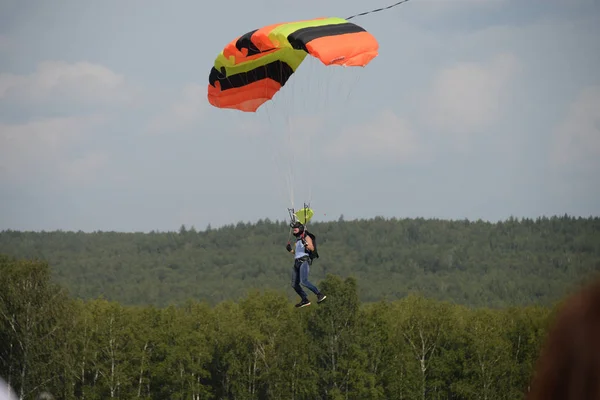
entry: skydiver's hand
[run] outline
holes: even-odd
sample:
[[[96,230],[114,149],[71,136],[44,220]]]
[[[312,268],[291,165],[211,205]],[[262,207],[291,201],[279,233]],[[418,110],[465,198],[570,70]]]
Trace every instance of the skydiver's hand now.
[[[286,248],[288,252],[291,252],[292,248],[290,243],[287,243]]]

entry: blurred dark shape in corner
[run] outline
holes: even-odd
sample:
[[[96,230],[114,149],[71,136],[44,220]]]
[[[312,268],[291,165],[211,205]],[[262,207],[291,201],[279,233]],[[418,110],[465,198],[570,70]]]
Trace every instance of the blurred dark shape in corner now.
[[[586,285],[580,290],[566,298],[558,308],[556,314],[552,320],[535,367],[535,371],[526,400],[600,400],[600,279],[596,279],[591,283]]]

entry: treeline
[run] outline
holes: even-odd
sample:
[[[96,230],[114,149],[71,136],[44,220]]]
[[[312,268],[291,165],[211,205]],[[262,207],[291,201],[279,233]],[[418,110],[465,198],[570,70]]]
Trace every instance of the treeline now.
[[[361,302],[375,302],[381,299],[400,299],[415,291],[431,298],[473,306],[498,307],[533,304],[550,305],[574,285],[600,268],[600,218],[577,218],[565,216],[533,219],[510,219],[500,222],[423,219],[375,219],[313,223],[310,228],[317,236],[321,258],[312,265],[311,278],[318,282],[330,274],[346,277],[353,276],[361,283],[358,294]],[[262,220],[255,223],[242,223],[200,231],[184,226],[177,232],[123,233],[115,232],[26,232],[7,230],[0,232],[0,252],[16,257],[45,259],[52,265],[53,279],[68,289],[73,296],[85,299],[102,297],[128,305],[157,305],[180,304],[190,299],[216,304],[224,300],[242,299],[254,288],[293,291],[289,288],[291,260],[284,248],[289,236],[289,228],[286,222]]]
[[[34,399],[37,394],[46,391],[61,399],[304,399],[382,399],[522,399],[527,391],[534,365],[552,308],[538,306],[514,307],[501,309],[471,308],[414,295],[398,300],[360,304],[356,279],[330,275],[321,284],[329,298],[322,304],[296,310],[283,292],[275,291],[256,291],[237,301],[225,301],[212,306],[205,302],[189,301],[182,305],[159,308],[152,306],[126,306],[100,299],[87,300],[73,299],[50,279],[48,263],[0,256],[0,373],[23,399]]]

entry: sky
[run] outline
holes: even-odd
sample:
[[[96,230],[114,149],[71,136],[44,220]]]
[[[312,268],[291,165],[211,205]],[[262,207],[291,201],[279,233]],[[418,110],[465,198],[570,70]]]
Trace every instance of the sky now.
[[[315,212],[314,221],[381,217],[503,220],[567,214],[584,217],[600,215],[600,0],[413,0],[389,10],[351,19],[373,34],[379,42],[379,55],[365,68],[328,67],[308,58],[276,97],[254,114],[212,107],[207,100],[208,74],[218,53],[229,41],[248,31],[275,22],[330,16],[345,17],[388,4],[385,0],[308,0],[286,4],[273,0],[213,2],[186,0],[105,0],[100,2],[0,0],[0,230],[165,231],[194,226],[198,230],[243,222],[288,219],[288,207],[300,208],[308,201]]]

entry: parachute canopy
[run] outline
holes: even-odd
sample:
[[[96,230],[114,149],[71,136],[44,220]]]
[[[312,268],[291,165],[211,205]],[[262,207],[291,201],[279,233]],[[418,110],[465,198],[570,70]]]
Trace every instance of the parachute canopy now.
[[[228,43],[217,57],[209,75],[208,100],[214,107],[235,109],[247,112],[255,112],[262,104],[271,99],[285,84],[308,54],[320,60],[324,65],[357,66],[365,67],[378,53],[378,43],[374,36],[361,27],[342,18],[330,17],[309,20],[274,24],[248,32]]]
[[[305,206],[305,207],[299,210],[294,213],[295,217],[295,219],[304,225],[305,225],[310,221],[314,214],[314,212],[312,209]]]

